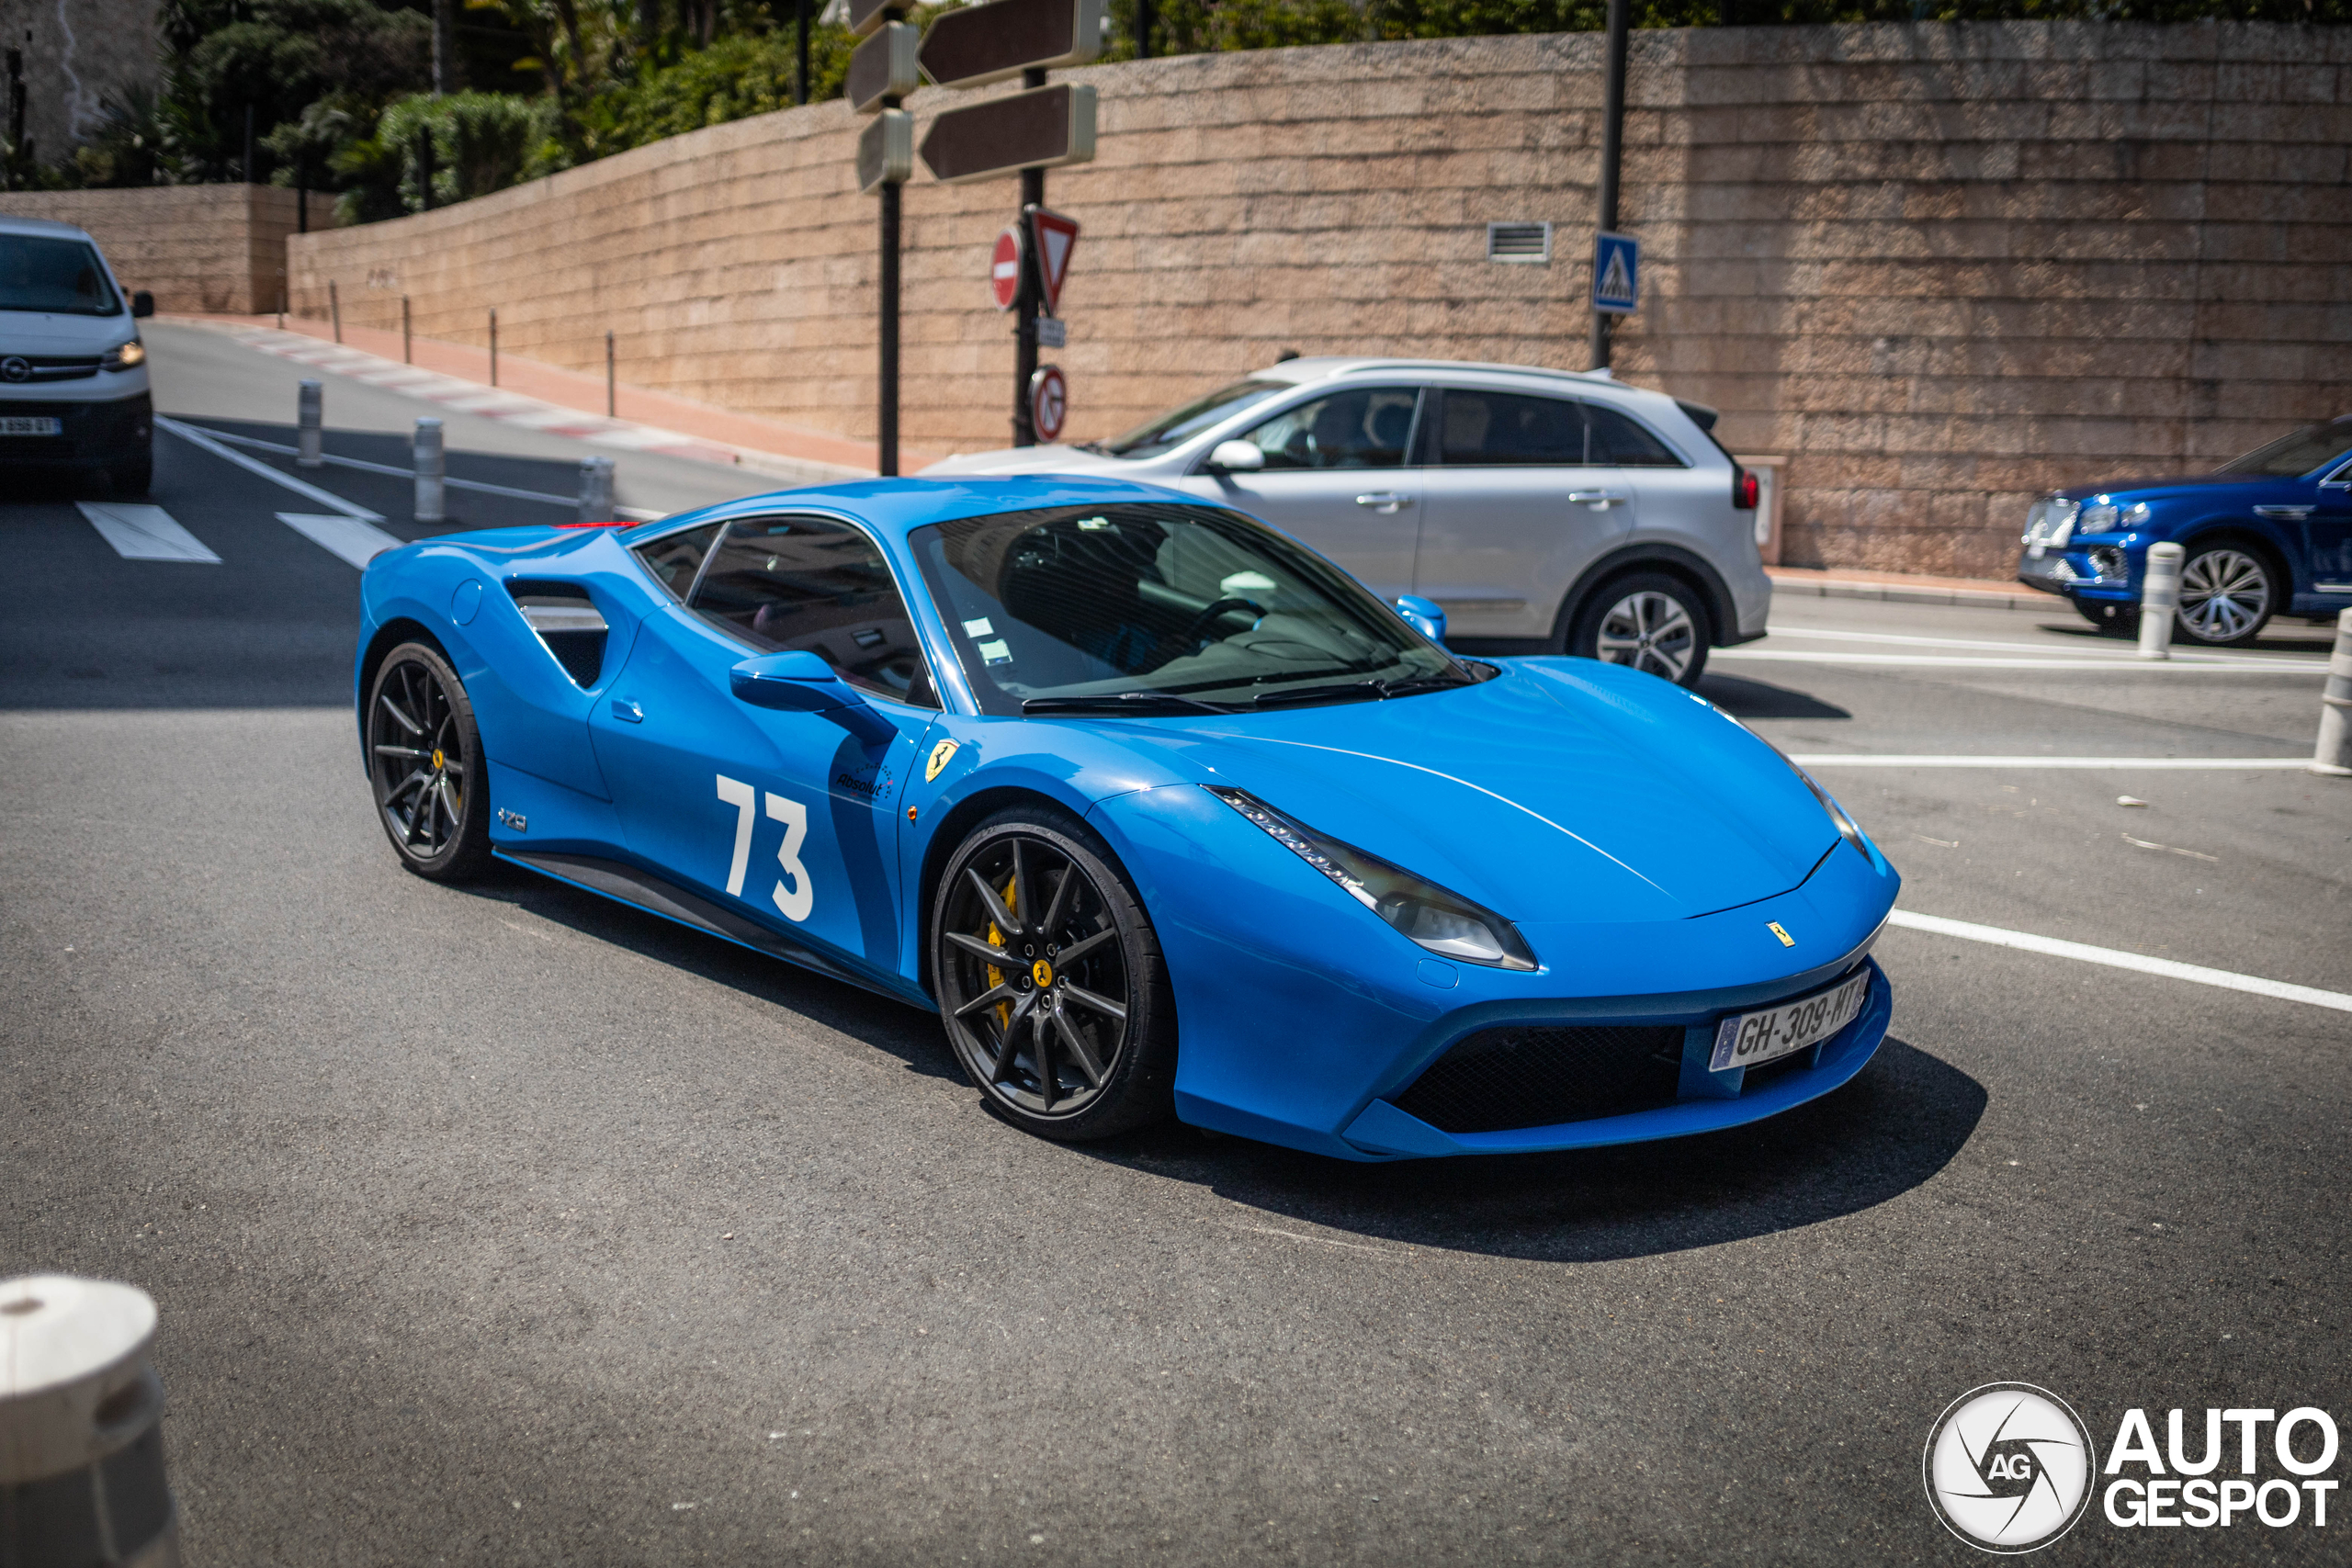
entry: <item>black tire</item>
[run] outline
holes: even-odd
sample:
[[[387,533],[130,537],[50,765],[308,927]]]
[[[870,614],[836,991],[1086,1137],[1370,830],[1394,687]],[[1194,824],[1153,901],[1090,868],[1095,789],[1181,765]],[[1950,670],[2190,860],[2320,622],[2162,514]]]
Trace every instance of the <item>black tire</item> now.
[[[143,497],[150,492],[153,476],[153,457],[151,448],[119,459],[108,466],[106,470],[111,493],[123,498]]]
[[[1638,571],[1607,581],[1592,592],[1579,608],[1567,637],[1565,651],[1571,655],[1633,666],[1687,688],[1694,686],[1702,674],[1712,639],[1712,620],[1702,594],[1680,579],[1662,572]]]
[[[2278,568],[2261,551],[2228,539],[2191,547],[2183,561],[2178,607],[2175,618],[2175,640],[2223,649],[2252,643],[2280,605],[2283,582]]]
[[[386,654],[371,682],[366,726],[370,780],[379,820],[407,869],[433,880],[455,882],[477,876],[490,863],[488,779],[476,720],[461,682],[441,654],[424,643],[401,643]]]
[[[957,847],[935,889],[930,926],[931,972],[944,1025],[957,1056],[990,1107],[1026,1131],[1058,1140],[1094,1140],[1148,1124],[1171,1114],[1177,1033],[1172,995],[1157,937],[1139,899],[1098,838],[1076,819],[1047,806],[1008,808],[985,818]],[[1041,914],[1028,893],[1034,885],[1046,899]]]
[[[2070,602],[2080,615],[2103,635],[2120,637],[2136,637],[2138,613],[2135,606],[2109,601],[2091,601],[2076,599]]]

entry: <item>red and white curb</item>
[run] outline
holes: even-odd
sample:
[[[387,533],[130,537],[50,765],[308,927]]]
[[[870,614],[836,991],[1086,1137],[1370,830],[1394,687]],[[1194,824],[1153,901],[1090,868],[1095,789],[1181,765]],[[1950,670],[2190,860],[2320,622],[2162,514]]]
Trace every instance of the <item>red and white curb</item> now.
[[[583,412],[519,393],[385,358],[356,348],[274,328],[206,322],[208,330],[220,331],[248,348],[461,412],[600,446],[746,468],[807,482],[872,477],[870,471],[717,443],[651,426]]]

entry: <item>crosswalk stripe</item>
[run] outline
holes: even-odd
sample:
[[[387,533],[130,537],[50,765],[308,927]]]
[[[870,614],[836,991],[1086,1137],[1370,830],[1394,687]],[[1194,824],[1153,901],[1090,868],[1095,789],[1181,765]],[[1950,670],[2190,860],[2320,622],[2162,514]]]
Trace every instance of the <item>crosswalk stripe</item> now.
[[[400,547],[404,542],[364,520],[339,514],[277,513],[278,520],[352,565],[364,570],[376,555]]]
[[[79,510],[121,558],[129,559],[221,565],[220,558],[161,507],[150,504],[76,502]]]

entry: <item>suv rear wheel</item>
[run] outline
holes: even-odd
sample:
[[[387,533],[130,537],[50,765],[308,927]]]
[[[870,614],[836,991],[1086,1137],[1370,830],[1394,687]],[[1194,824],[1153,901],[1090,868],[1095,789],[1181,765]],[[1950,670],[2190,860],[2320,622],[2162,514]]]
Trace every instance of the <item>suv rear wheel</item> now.
[[[1661,572],[1637,572],[1611,581],[1596,591],[1580,609],[1567,639],[1566,653],[1636,668],[1687,688],[1694,685],[1702,673],[1711,640],[1711,618],[1701,594],[1681,580]]]

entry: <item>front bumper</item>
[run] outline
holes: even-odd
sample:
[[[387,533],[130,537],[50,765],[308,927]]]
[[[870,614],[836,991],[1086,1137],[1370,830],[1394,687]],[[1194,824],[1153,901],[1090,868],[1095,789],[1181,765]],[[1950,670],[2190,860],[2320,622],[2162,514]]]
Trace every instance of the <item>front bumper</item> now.
[[[56,418],[61,422],[62,434],[55,436],[0,436],[0,466],[48,468],[83,468],[132,457],[151,448],[153,419],[151,396],[144,391],[111,400],[0,400],[0,416]]]

